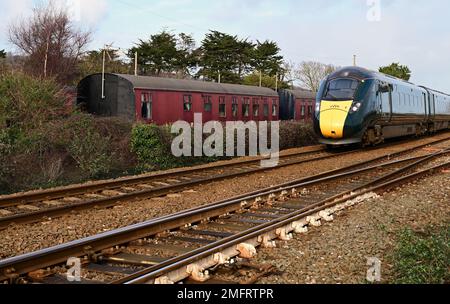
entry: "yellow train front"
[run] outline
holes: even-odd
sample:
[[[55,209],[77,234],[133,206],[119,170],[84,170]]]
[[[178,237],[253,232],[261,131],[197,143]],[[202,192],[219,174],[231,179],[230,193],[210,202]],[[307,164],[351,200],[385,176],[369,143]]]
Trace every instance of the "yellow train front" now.
[[[330,75],[322,82],[317,95],[316,106],[314,118],[314,127],[321,143],[332,146],[356,144],[371,145],[378,144],[389,138],[412,135],[420,135],[435,131],[450,128],[450,96],[446,94],[429,89],[389,76],[357,67],[348,67],[338,70]]]

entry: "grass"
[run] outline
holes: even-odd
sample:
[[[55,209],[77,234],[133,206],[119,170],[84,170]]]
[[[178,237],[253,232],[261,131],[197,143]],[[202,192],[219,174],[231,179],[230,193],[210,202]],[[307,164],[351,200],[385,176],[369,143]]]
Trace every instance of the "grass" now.
[[[399,284],[446,284],[450,283],[449,265],[450,261],[449,239],[450,235],[450,226],[446,225],[437,229],[425,232],[415,232],[410,229],[406,229],[401,232],[399,242],[394,254],[394,263],[395,279],[394,283]]]

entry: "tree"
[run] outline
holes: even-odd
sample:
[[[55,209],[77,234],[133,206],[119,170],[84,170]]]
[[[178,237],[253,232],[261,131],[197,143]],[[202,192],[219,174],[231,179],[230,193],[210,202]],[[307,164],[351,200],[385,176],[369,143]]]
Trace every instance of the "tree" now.
[[[262,43],[258,41],[256,46],[252,53],[252,67],[257,71],[267,75],[274,76],[281,71],[283,62],[283,56],[279,55],[281,50],[276,42],[266,40]]]
[[[409,81],[411,77],[411,71],[407,66],[401,65],[398,63],[392,63],[392,64],[388,66],[380,67],[379,71],[382,73],[396,77],[404,80]]]
[[[248,44],[238,40],[237,36],[233,36],[216,31],[212,31],[207,34],[201,45],[199,63],[200,69],[197,76],[202,76],[209,80],[214,80],[218,81],[220,74],[221,82],[238,83],[241,81],[240,76],[248,63],[245,58],[248,53],[246,47],[250,46]]]
[[[35,7],[31,17],[23,20],[15,24],[10,25],[9,30],[9,41],[14,45],[20,49],[26,57],[25,71],[35,76],[50,77],[55,77],[60,83],[67,83],[76,76],[76,65],[85,48],[90,40],[90,33],[78,30],[70,19],[67,11],[54,5],[51,1],[47,6],[43,6]]]
[[[308,62],[302,62],[296,70],[295,73],[296,78],[301,82],[304,87],[314,92],[318,91],[320,83],[326,76],[335,71],[338,67],[317,62],[310,61]]]
[[[80,78],[83,78],[89,75],[94,73],[98,73],[102,71],[103,59],[103,50],[95,50],[85,53],[81,58],[78,67],[80,74]],[[125,74],[130,73],[131,69],[130,64],[125,62],[121,59],[118,50],[108,50],[105,59],[105,73],[118,73]]]
[[[6,54],[5,50],[0,50],[0,59],[5,59],[7,54]]]
[[[129,50],[128,56],[134,60],[136,51],[138,54],[138,63],[142,74],[147,75],[151,75],[162,76],[162,74],[173,74],[173,73],[185,75],[189,74],[191,68],[196,67],[195,53],[195,41],[191,36],[183,33],[177,36],[164,30],[156,35],[151,35],[148,41],[141,40],[136,46]]]

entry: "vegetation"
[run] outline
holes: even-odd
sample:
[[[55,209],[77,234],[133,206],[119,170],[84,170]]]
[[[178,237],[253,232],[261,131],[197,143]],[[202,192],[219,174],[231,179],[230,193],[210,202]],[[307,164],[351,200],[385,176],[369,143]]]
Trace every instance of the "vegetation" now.
[[[382,73],[396,77],[404,80],[409,81],[411,77],[411,71],[408,67],[404,65],[400,65],[399,63],[392,63],[391,65],[383,67],[380,67],[379,71]]]
[[[35,8],[31,17],[23,20],[16,24],[11,25],[9,29],[9,41],[18,48],[26,58],[24,66],[25,71],[31,75],[47,78],[48,77],[54,77],[61,83],[69,83],[76,75],[76,70],[79,59],[85,48],[90,41],[90,33],[82,31],[76,28],[67,11],[56,7],[51,1],[49,5]]]
[[[308,62],[303,62],[299,65],[298,69],[295,70],[296,78],[299,79],[304,87],[316,93],[319,90],[320,82],[329,74],[337,70],[337,67],[332,65],[328,65],[317,62],[310,61]]]
[[[6,54],[5,50],[0,50],[0,59],[5,59],[7,54]]]
[[[428,231],[424,233],[418,233],[408,229],[404,230],[401,234],[399,243],[397,247],[393,258],[396,277],[395,283],[402,284],[446,284],[450,283],[449,265],[450,259],[450,228],[448,225],[434,231]]]

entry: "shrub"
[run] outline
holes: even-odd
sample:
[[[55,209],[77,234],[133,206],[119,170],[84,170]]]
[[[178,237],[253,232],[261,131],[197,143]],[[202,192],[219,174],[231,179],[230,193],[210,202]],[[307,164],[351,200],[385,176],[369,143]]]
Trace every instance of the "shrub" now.
[[[450,282],[450,276],[448,271],[450,258],[449,227],[442,227],[440,231],[436,232],[429,232],[422,234],[416,233],[409,229],[403,231],[400,235],[400,239],[394,255],[394,268],[396,276],[396,283],[405,284],[445,284]]]
[[[170,129],[167,127],[161,127],[153,125],[138,124],[133,128],[131,138],[131,151],[136,154],[139,162],[139,165],[142,170],[163,169],[173,166],[176,161],[172,155],[170,147],[171,147],[171,141],[172,137],[170,133]]]

